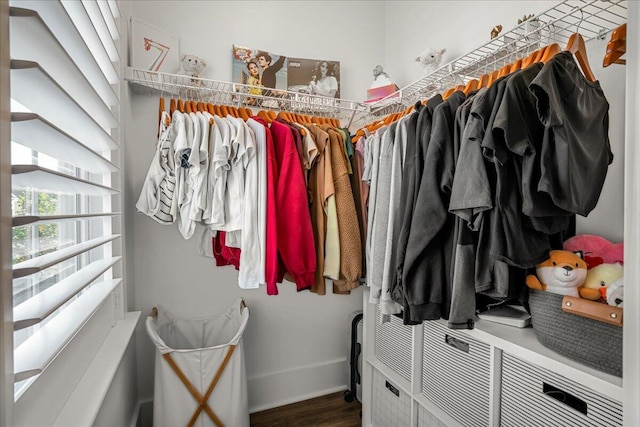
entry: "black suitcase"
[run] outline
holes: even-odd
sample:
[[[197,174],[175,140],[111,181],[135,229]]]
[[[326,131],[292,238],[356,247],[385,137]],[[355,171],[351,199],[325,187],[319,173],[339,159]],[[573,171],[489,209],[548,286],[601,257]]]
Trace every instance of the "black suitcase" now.
[[[349,345],[350,349],[349,356],[348,379],[348,388],[344,393],[344,398],[346,402],[352,402],[355,398],[361,403],[362,395],[361,385],[362,353],[363,325],[363,311],[357,311],[350,314],[351,324],[350,338]]]

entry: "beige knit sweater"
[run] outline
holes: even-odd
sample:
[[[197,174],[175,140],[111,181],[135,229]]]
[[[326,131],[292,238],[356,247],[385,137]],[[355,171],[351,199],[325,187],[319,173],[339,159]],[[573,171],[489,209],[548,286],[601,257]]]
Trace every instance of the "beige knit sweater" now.
[[[333,174],[339,233],[340,251],[340,279],[333,282],[335,290],[344,292],[358,287],[362,269],[361,246],[360,234],[357,214],[350,182],[350,178],[343,150],[343,144],[340,134],[328,125],[324,125],[320,127],[329,134],[330,140],[331,162]]]

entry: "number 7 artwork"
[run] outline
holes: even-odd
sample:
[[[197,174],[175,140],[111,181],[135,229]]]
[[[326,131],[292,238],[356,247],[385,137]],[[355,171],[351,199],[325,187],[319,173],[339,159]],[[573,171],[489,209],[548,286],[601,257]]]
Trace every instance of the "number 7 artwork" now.
[[[161,72],[175,74],[180,70],[179,49],[179,39],[174,35],[152,25],[144,22],[133,16],[130,21],[130,30],[129,49],[130,55],[129,62],[131,67],[142,70],[156,72]]]

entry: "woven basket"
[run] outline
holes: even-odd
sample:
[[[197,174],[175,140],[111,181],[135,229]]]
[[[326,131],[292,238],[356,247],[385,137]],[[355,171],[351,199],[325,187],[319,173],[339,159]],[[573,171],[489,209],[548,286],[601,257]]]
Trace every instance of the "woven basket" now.
[[[616,376],[622,376],[622,328],[617,326],[562,311],[562,305],[563,295],[529,289],[529,300],[532,322],[538,341],[547,347],[565,356],[591,367]],[[592,304],[602,304],[597,301]]]

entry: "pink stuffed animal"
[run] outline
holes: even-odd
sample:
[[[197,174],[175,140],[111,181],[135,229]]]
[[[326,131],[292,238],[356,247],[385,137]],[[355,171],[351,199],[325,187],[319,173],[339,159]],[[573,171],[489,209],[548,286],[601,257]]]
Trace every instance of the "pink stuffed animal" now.
[[[624,243],[613,243],[606,239],[600,236],[587,234],[580,234],[566,240],[563,245],[563,250],[574,251],[581,251],[584,253],[589,269],[603,263],[608,264],[613,264],[618,263],[623,264],[624,258]]]

